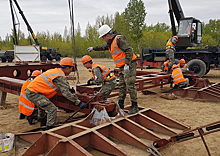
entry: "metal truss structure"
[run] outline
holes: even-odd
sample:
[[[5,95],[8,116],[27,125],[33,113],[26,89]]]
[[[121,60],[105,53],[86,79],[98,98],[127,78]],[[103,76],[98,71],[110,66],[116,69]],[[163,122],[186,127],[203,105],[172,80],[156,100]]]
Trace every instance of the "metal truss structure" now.
[[[105,111],[104,107],[96,106],[98,111],[93,111],[87,118],[73,122],[45,131],[30,132],[16,135],[16,146],[15,153],[20,152],[19,148],[22,147],[28,148],[27,150],[23,150],[22,156],[35,156],[39,155],[54,156],[66,155],[71,156],[75,155],[80,156],[89,156],[93,155],[89,152],[88,147],[106,154],[110,155],[125,156],[133,154],[120,147],[120,143],[125,143],[130,146],[147,153],[159,156],[161,155],[152,145],[154,140],[158,140],[165,136],[169,137],[186,130],[191,128],[171,119],[153,110],[144,108],[138,108],[141,110],[137,113],[132,115],[127,115],[127,111],[131,108],[126,107],[124,113],[118,106],[117,108],[115,117],[101,114],[103,110]],[[93,118],[98,115],[93,114],[98,113],[101,118]]]

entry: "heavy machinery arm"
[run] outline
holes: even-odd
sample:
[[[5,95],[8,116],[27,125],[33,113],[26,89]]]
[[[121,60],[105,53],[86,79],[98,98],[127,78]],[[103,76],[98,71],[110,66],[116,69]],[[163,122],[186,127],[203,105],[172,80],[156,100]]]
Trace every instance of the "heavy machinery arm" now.
[[[173,14],[174,14],[177,22],[179,24],[180,19],[184,18],[184,15],[180,4],[178,0],[168,0],[169,9],[170,21],[171,21],[172,33],[174,35],[176,35],[176,30],[174,18]]]
[[[47,59],[51,61],[54,59],[57,61],[60,61],[61,54],[54,49],[55,48],[42,47],[34,33],[32,28],[31,27],[26,18],[17,1],[18,0],[8,0],[10,1],[10,5],[12,17],[14,32],[15,39],[14,44],[17,45],[18,45],[18,41],[15,24],[13,8],[12,2],[14,2],[14,4],[15,4],[25,23],[29,32],[30,32],[35,42],[35,44],[40,46],[40,57],[41,61],[46,61]]]
[[[19,11],[19,12],[21,15],[26,25],[28,30],[31,34],[36,44],[36,45],[40,45],[40,42],[39,44],[38,40],[35,35],[33,31],[26,18],[24,15],[24,14],[19,5],[17,1],[18,0],[13,0]],[[12,0],[10,0],[10,5],[11,3],[10,7],[11,5],[11,10],[13,10],[12,5]],[[13,18],[13,13],[12,16]],[[14,23],[13,25],[15,25]]]

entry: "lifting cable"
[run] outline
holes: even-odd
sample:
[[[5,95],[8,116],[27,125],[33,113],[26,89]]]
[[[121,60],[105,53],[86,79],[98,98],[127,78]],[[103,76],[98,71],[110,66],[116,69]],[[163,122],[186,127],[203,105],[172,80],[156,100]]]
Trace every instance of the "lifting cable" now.
[[[75,71],[77,74],[77,84],[81,83],[79,81],[79,74],[78,70],[76,66],[76,54],[75,45],[75,41],[74,26],[74,20],[73,5],[73,0],[68,0],[69,11],[70,15],[71,32],[72,38],[72,46],[73,50],[74,62],[74,67],[75,69],[73,77],[74,75],[75,77]],[[73,80],[74,82],[74,79]]]
[[[17,20],[17,24],[15,20],[14,19],[14,23],[13,23],[15,26],[18,25],[17,38],[17,40],[19,40],[20,30],[20,24],[18,16],[13,3],[12,4],[12,0],[11,2],[10,0],[12,8],[12,13],[11,11],[12,15],[12,20],[13,18],[14,13],[15,15]],[[17,31],[15,30],[14,30],[15,32]],[[15,28],[16,30],[16,27]],[[13,33],[14,33],[14,32],[13,31]]]

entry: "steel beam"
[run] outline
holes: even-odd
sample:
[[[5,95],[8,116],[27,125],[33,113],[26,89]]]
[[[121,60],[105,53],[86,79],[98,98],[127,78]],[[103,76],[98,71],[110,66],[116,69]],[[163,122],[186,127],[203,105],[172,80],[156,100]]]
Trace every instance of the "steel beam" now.
[[[90,156],[92,155],[88,150],[87,152],[87,147],[91,147],[104,153],[112,155],[117,155],[126,156],[132,154],[127,151],[124,151],[122,147],[117,143],[118,141],[123,142],[138,149],[141,149],[147,151],[152,151],[151,146],[154,140],[158,140],[161,139],[160,135],[165,136],[172,136],[176,134],[180,131],[185,131],[191,128],[171,119],[161,114],[150,109],[143,108],[139,107],[140,111],[137,113],[132,115],[128,115],[125,113],[116,117],[109,117],[110,121],[103,122],[103,123],[97,126],[91,124],[91,118],[90,114],[87,118],[81,120],[69,123],[46,131],[44,131],[20,134],[16,134],[16,141],[15,145],[21,144],[22,139],[33,144],[22,154],[24,156],[31,155],[33,156],[42,154],[45,155],[79,155]],[[154,118],[150,118],[148,114],[157,114]],[[159,122],[161,119],[162,121],[164,116],[164,122],[160,123]],[[141,116],[140,122],[134,119],[140,118]],[[20,150],[16,148],[15,152],[18,152]],[[155,124],[149,123],[149,119],[150,120]],[[170,124],[165,124],[167,120]],[[162,126],[162,130],[157,130],[161,128]]]

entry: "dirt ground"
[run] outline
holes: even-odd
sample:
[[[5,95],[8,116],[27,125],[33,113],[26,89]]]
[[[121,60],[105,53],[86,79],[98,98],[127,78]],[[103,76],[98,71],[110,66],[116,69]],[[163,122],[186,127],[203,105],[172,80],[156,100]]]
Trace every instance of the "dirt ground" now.
[[[144,95],[139,90],[138,95],[138,104],[143,107],[150,108],[158,112],[167,116],[172,119],[189,126],[193,129],[194,128],[214,122],[219,120],[220,112],[220,106],[219,102],[209,102],[195,101],[187,99],[179,98],[175,100],[170,100],[164,99],[159,96],[162,92],[170,89],[169,85],[167,85],[162,88],[158,87],[149,90],[158,93],[154,95]],[[31,130],[40,127],[39,122],[35,125],[29,125],[27,120],[19,120],[18,102],[19,96],[8,94],[7,97],[6,103],[4,106],[0,106],[0,131],[7,133],[19,133]],[[204,146],[201,139],[200,138],[170,145],[160,152],[164,156],[206,156],[208,155]],[[217,132],[207,135],[204,137],[213,156],[220,156],[219,140],[220,136],[220,132]],[[79,72],[80,83],[86,83],[89,78],[90,80],[91,74],[81,63],[80,59],[77,59],[78,68]],[[204,77],[209,79],[210,82],[220,82],[220,70],[214,68]],[[94,62],[102,64],[114,70],[115,66],[111,59],[94,59]],[[68,119],[66,118],[73,113],[68,113],[58,112],[57,122],[61,122]],[[142,156],[150,154],[146,151],[133,151],[132,155]],[[6,153],[0,153],[0,156],[5,156],[14,155],[10,152]],[[129,97],[128,95],[125,101],[125,105],[130,105]],[[148,71],[160,71],[160,69],[145,69]],[[117,100],[117,96],[108,100],[116,102]],[[74,84],[72,79],[69,84]],[[127,148],[127,150],[132,150],[132,148]],[[1,65],[5,65],[8,63],[0,64]],[[100,155],[94,153],[92,155]]]

